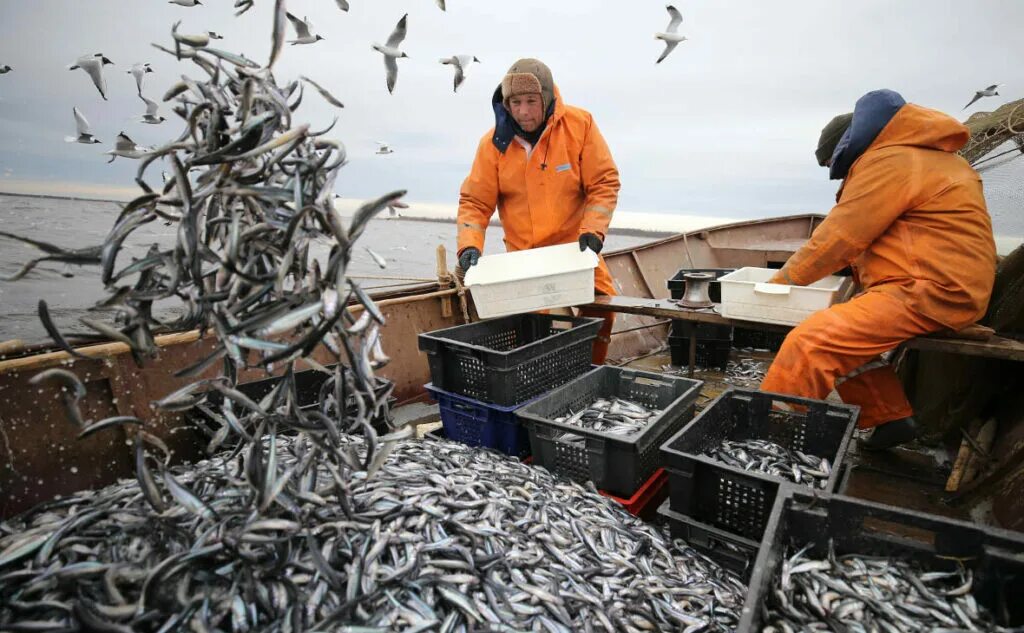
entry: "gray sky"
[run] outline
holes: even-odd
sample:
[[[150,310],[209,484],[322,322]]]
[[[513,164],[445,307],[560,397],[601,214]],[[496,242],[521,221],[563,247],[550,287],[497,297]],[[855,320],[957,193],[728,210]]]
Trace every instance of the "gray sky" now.
[[[827,210],[836,187],[814,162],[812,153],[822,125],[868,90],[885,87],[900,91],[907,100],[950,112],[959,118],[1024,95],[1024,71],[1018,42],[1024,21],[1024,2],[919,0],[854,2],[714,0],[676,2],[685,17],[680,30],[689,37],[660,65],[653,64],[663,46],[652,37],[669,22],[663,2],[571,0],[450,0],[445,14],[430,0],[352,0],[350,13],[339,12],[333,0],[289,0],[291,12],[309,17],[326,42],[287,48],[275,72],[281,81],[304,73],[319,81],[346,104],[334,134],[348,145],[351,162],[337,182],[342,197],[365,198],[393,188],[408,188],[411,202],[454,206],[480,136],[494,123],[488,99],[507,67],[518,57],[535,56],[549,64],[567,102],[591,110],[610,145],[622,176],[620,211],[715,215],[739,218]],[[269,48],[272,0],[257,0],[251,12],[234,19],[231,0],[207,0],[204,6],[184,9],[161,0],[0,0],[0,62],[15,69],[0,78],[0,190],[108,195],[132,183],[136,162],[119,159],[109,166],[102,155],[121,129],[144,145],[164,141],[181,131],[181,121],[165,107],[166,124],[149,127],[134,120],[145,110],[126,71],[133,62],[151,61],[157,72],[147,76],[144,93],[157,100],[183,71],[197,77],[201,71],[151,48],[149,42],[170,43],[169,26],[179,18],[185,33],[215,30],[227,37],[218,46],[264,62]],[[382,57],[369,46],[384,41],[403,12],[409,12],[409,30],[394,96],[386,91]],[[106,68],[110,100],[104,103],[84,72],[65,70],[81,54],[103,52],[117,64]],[[452,93],[452,70],[437,60],[457,52],[480,57],[458,94]],[[64,144],[62,137],[75,132],[71,109],[77,104],[105,145]],[[316,127],[329,122],[334,110],[309,90],[300,113]],[[984,100],[964,114],[960,110],[978,88],[1004,82],[1004,96]],[[389,141],[396,154],[374,156],[376,139]]]

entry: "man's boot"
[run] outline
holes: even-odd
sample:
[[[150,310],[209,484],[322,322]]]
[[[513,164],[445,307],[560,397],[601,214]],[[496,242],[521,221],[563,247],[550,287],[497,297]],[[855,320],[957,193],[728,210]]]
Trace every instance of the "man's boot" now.
[[[869,430],[865,435],[858,439],[858,447],[871,451],[890,449],[915,439],[917,434],[916,424],[913,417],[908,417],[881,424]]]

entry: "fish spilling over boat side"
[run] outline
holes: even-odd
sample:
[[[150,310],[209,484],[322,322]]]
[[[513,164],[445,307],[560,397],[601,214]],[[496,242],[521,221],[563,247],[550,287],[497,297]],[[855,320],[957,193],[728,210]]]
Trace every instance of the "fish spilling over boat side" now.
[[[789,449],[767,440],[752,439],[740,441],[726,440],[717,446],[706,450],[704,454],[730,466],[745,470],[780,477],[815,488],[825,488],[833,470],[828,459]]]
[[[661,411],[657,409],[649,409],[641,404],[620,398],[605,399],[601,398],[575,412],[571,410],[564,415],[554,418],[556,422],[610,435],[629,436],[642,431]]]
[[[830,544],[826,559],[817,559],[807,555],[808,545],[783,561],[762,608],[766,625],[763,631],[774,633],[814,630],[871,631],[1009,631],[998,626],[991,612],[977,602],[973,593],[973,576],[970,570],[951,568],[950,560],[935,560],[946,571],[928,571],[899,558],[853,554],[836,556]]]
[[[0,630],[32,630],[40,621],[62,629],[127,630],[500,631],[709,631],[734,629],[742,603],[743,585],[679,540],[674,543],[597,492],[500,454],[446,441],[398,441],[373,472],[342,479],[332,463],[315,457],[328,449],[322,434],[301,431],[293,436],[265,437],[247,450],[265,455],[254,460],[244,451],[227,452],[190,466],[166,469],[163,480],[128,481],[47,504],[4,524],[0,533]],[[332,448],[365,461],[367,442],[353,437]],[[166,496],[166,509],[157,515],[145,499],[149,495]]]

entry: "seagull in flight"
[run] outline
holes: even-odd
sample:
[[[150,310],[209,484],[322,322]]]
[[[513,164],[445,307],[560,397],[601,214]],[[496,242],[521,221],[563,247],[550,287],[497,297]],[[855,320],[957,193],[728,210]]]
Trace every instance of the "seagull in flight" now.
[[[65,142],[74,142],[86,144],[98,144],[102,142],[94,136],[91,130],[90,125],[85,117],[77,107],[73,107],[73,114],[76,122],[77,136],[67,136],[64,138]]]
[[[302,44],[311,44],[324,39],[320,35],[312,33],[312,24],[305,18],[301,20],[291,13],[286,13],[287,17],[296,31],[297,38],[289,43],[293,45]]]
[[[443,11],[446,11],[445,0],[435,0],[436,5]]]
[[[122,131],[118,135],[116,140],[114,149],[105,153],[112,156],[109,162],[113,162],[117,157],[121,157],[133,159],[138,159],[151,152],[148,148],[138,145]]]
[[[402,216],[399,209],[408,209],[409,205],[403,202],[397,200],[386,206],[388,207],[389,217],[394,218],[401,218]]]
[[[140,98],[146,103],[146,112],[139,120],[144,123],[151,124],[160,124],[167,119],[159,114],[159,105],[156,101],[151,100],[140,94]]]
[[[336,3],[339,9],[343,11],[349,11],[349,2],[346,0],[336,0]]]
[[[133,64],[130,70],[126,71],[126,73],[131,74],[134,78],[136,82],[138,95],[141,96],[141,89],[144,77],[146,73],[152,73],[153,71],[149,63],[139,64]]]
[[[1004,84],[993,84],[981,90],[976,91],[973,99],[961,110],[964,110],[969,107],[981,98],[986,97],[997,96],[1000,94],[996,91]]]
[[[663,40],[666,46],[661,56],[657,59],[656,63],[662,62],[675,48],[679,43],[688,39],[684,36],[680,35],[677,31],[679,26],[683,20],[681,13],[672,5],[666,5],[666,9],[670,16],[670,21],[665,32],[659,32],[655,34],[655,39]]]
[[[475,62],[480,64],[480,60],[476,57],[471,55],[455,55],[455,56],[440,59],[440,64],[452,65],[455,67],[454,86],[454,91],[457,92],[458,88],[465,80],[466,74],[471,64]]]
[[[68,67],[69,70],[81,69],[89,75],[104,100],[107,100],[106,91],[106,83],[102,73],[102,66],[114,63],[101,53],[96,54],[82,56],[73,64]]]
[[[12,71],[13,70],[10,66],[5,64],[6,65],[0,66],[0,75],[6,74]]]
[[[397,59],[402,58],[408,58],[407,54],[398,48],[405,38],[407,33],[407,13],[398,22],[395,28],[389,37],[384,46],[374,43],[371,48],[383,54],[387,74],[386,79],[389,93],[393,93],[394,88],[397,78],[398,69],[397,64]]]
[[[380,141],[375,141],[379,146],[376,154],[380,155],[384,155],[394,153],[394,150],[390,148],[390,147],[387,143]]]
[[[198,0],[169,0],[169,4],[170,3],[185,7],[192,7],[203,4]]]

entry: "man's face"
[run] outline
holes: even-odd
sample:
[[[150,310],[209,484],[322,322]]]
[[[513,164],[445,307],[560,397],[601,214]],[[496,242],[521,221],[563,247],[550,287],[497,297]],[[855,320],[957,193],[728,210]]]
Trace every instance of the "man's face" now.
[[[509,100],[509,108],[510,112],[517,123],[525,132],[532,132],[539,128],[544,119],[543,110],[542,99],[540,94],[528,94],[511,97]]]

